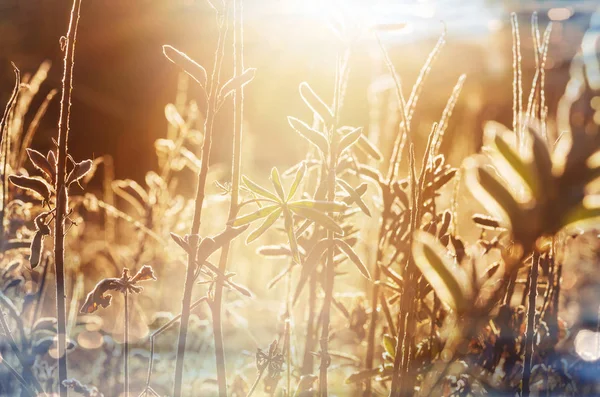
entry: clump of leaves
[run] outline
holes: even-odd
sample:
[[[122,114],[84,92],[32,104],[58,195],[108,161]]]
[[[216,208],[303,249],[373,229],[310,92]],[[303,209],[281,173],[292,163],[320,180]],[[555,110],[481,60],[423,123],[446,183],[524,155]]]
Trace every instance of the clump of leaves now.
[[[264,188],[244,176],[242,180],[249,191],[260,198],[251,201],[260,202],[267,202],[268,204],[249,214],[240,216],[232,222],[235,227],[248,224],[259,219],[266,218],[264,222],[247,237],[246,242],[250,243],[259,237],[267,230],[283,215],[284,219],[284,227],[286,231],[292,253],[292,257],[296,263],[301,263],[296,234],[294,227],[293,215],[316,223],[339,234],[343,234],[343,229],[325,212],[340,212],[345,210],[349,207],[343,202],[325,201],[306,199],[293,200],[299,186],[306,172],[306,168],[303,164],[297,171],[287,195],[282,184],[280,175],[276,167],[271,170],[271,180],[275,193]]]
[[[572,134],[571,142],[564,136],[554,149],[536,131],[529,131],[527,150],[521,153],[517,150],[515,134],[505,129],[486,133],[485,151],[486,157],[474,157],[466,163],[468,184],[475,196],[488,211],[495,217],[499,224],[510,229],[515,240],[521,244],[525,250],[531,249],[536,240],[540,237],[553,235],[566,227],[589,225],[591,220],[600,217],[600,203],[590,189],[593,183],[600,175],[600,164],[598,160],[600,145],[600,134],[596,132],[589,134],[582,131]]]

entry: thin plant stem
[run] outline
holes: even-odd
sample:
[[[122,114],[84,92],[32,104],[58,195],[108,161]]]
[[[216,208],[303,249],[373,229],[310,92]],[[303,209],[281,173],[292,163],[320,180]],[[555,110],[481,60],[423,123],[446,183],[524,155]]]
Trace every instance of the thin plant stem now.
[[[266,367],[259,371],[259,372],[255,381],[252,385],[247,395],[247,397],[249,397],[252,395],[259,383],[262,378],[263,375],[266,368]]]
[[[179,314],[162,326],[155,331],[150,335],[150,344],[151,342],[148,370],[146,384],[144,391],[139,395],[141,396],[145,395],[153,389],[150,386],[154,360],[155,342],[156,337],[158,336],[168,329],[178,321],[180,320],[182,314]],[[203,302],[207,300],[206,295],[190,305],[190,310],[193,310]]]
[[[241,155],[243,112],[243,87],[239,87],[234,93],[234,120],[233,145],[231,196],[229,214],[229,221],[233,221],[237,215],[239,198],[239,189],[241,174]],[[227,396],[227,382],[222,324],[223,278],[219,277],[216,282],[213,302],[210,306],[213,318],[213,333],[215,344],[215,356],[217,372],[217,380],[220,396]],[[233,42],[234,52],[234,76],[240,76],[243,72],[243,9],[242,0],[233,0],[233,18],[234,38]],[[222,247],[219,263],[219,270],[224,274],[226,270],[230,245],[229,241]]]
[[[125,307],[124,309],[125,313],[124,326],[124,389],[125,397],[129,397],[129,334],[129,297],[127,288],[124,293],[124,303]]]
[[[367,349],[365,363],[365,367],[372,370],[373,366],[375,347],[375,335],[377,327],[378,310],[380,290],[380,284],[375,282],[373,286],[371,300],[371,316],[369,322],[369,327],[367,339]],[[377,251],[373,280],[378,281],[381,277],[381,271],[380,266],[383,259],[383,250],[381,244],[386,229],[385,222],[387,215],[387,207],[384,203],[384,211],[382,212],[382,216],[379,233],[379,245]],[[369,378],[366,382],[366,386],[363,395],[366,397],[371,395],[371,379]]]
[[[186,276],[182,301],[182,312],[179,332],[173,394],[174,397],[180,397],[182,388],[184,359],[190,313],[190,307],[194,282],[197,247],[199,242],[199,233],[202,208],[205,196],[205,189],[208,172],[212,141],[213,126],[217,108],[217,93],[224,43],[228,25],[226,16],[219,30],[219,36],[211,80],[207,114],[205,122],[205,134],[202,149],[201,169],[198,175],[195,199],[195,207],[190,236],[189,244],[191,248],[188,257]]]
[[[308,313],[308,317],[306,325],[306,332],[302,370],[302,374],[305,375],[312,374],[314,365],[314,355],[312,354],[314,350],[315,336],[316,331],[315,324],[316,300],[317,278],[316,272],[314,272],[310,275],[309,284]]]
[[[66,323],[66,306],[64,253],[65,221],[68,209],[68,198],[67,187],[65,183],[68,148],[68,140],[71,100],[71,94],[73,87],[73,79],[74,57],[77,30],[80,17],[81,0],[74,0],[71,12],[69,26],[66,39],[64,62],[64,69],[60,107],[60,113],[58,129],[58,146],[56,172],[56,184],[55,188],[56,196],[55,228],[54,235],[55,240],[54,245],[56,284],[58,354],[59,392],[61,397],[67,397],[67,388],[63,383],[67,378]]]
[[[335,273],[334,255],[336,250],[333,247],[335,236],[334,231],[328,230],[327,237],[331,245],[327,253],[324,284],[325,294],[321,317],[322,325],[320,343],[321,350],[320,357],[319,390],[318,396],[323,397],[328,397],[328,387],[327,374],[331,359],[328,352],[330,317],[331,306],[333,298],[333,292]],[[336,179],[336,169],[338,157],[337,152],[336,126],[339,115],[339,107],[341,103],[341,87],[343,83],[343,74],[346,68],[338,58],[334,96],[334,105],[335,119],[334,125],[330,126],[329,134],[330,148],[328,158],[327,183],[326,181],[328,201],[335,201]],[[347,56],[342,59],[348,60]]]
[[[8,199],[8,175],[10,140],[9,127],[8,129],[10,115],[14,108],[19,91],[19,87],[21,79],[19,70],[13,63],[13,67],[15,75],[15,84],[10,98],[5,108],[0,124],[0,158],[3,162],[2,177],[2,199],[0,211],[0,237],[4,242],[4,216]],[[2,245],[0,241],[0,249]]]
[[[284,343],[286,355],[286,396],[290,397],[291,389],[291,323],[291,306],[290,302],[291,290],[291,272],[289,272],[286,278],[286,289],[285,312],[285,341]]]
[[[527,318],[527,323],[525,349],[525,353],[523,370],[522,389],[522,397],[528,397],[530,392],[530,382],[532,359],[535,341],[534,342],[535,327],[537,288],[538,274],[539,270],[540,254],[536,251],[534,251],[532,262],[532,266],[529,279],[530,279],[529,296]]]

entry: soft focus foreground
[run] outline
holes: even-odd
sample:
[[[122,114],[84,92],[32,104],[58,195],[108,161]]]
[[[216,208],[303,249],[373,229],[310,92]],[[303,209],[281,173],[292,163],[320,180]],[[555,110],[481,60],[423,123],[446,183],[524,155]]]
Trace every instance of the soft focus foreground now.
[[[74,0],[65,32],[56,42],[63,58],[62,83],[52,80],[48,62],[32,73],[13,64],[14,88],[6,88],[6,105],[1,121],[0,283],[0,396],[79,395],[91,396],[355,396],[559,396],[600,395],[600,279],[595,268],[599,263],[600,175],[600,10],[586,2],[563,6],[474,3],[462,9],[454,1],[394,3],[283,1],[269,13],[261,2],[246,0],[209,0],[198,6],[211,31],[182,45],[157,45],[163,63],[179,74],[170,103],[164,105],[164,133],[147,153],[120,148],[100,156],[92,123],[78,117],[79,48],[92,2]],[[277,24],[256,22],[288,15],[298,19],[306,35],[273,38]],[[260,59],[252,43],[275,43],[283,40],[288,56]],[[444,57],[445,50],[457,55],[455,43],[472,43],[480,49],[474,62]],[[292,63],[294,51],[315,62],[305,78]],[[142,125],[158,115],[136,113],[134,103],[128,118],[139,116]],[[205,48],[201,61],[192,55],[195,41]],[[147,139],[136,132],[130,142]],[[193,12],[197,3],[183,2]]]

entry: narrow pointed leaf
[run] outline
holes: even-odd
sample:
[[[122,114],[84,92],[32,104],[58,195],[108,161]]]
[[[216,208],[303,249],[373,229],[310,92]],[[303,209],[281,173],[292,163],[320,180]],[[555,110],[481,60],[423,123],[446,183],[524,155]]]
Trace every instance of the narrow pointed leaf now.
[[[370,141],[365,135],[361,134],[358,141],[356,145],[357,148],[365,153],[372,158],[377,161],[381,161],[383,158],[383,156],[377,147],[372,143]]]
[[[301,165],[298,169],[295,175],[294,181],[290,187],[290,190],[288,194],[287,199],[288,201],[292,199],[296,192],[305,174],[306,170],[306,166],[304,162],[303,161]]]
[[[475,197],[492,215],[507,219],[514,228],[519,220],[523,220],[522,212],[519,204],[514,197],[492,173],[482,166],[475,165],[471,165],[466,168],[467,184]]]
[[[326,228],[339,234],[344,234],[343,230],[336,222],[336,221],[324,213],[314,209],[310,208],[297,208],[292,211],[302,217],[309,219]]]
[[[551,187],[553,178],[552,173],[552,161],[548,146],[544,140],[535,132],[531,132],[533,143],[533,159],[537,175],[540,185],[540,191],[542,195]]]
[[[336,245],[339,249],[345,253],[348,258],[352,261],[364,277],[370,280],[371,278],[370,274],[368,270],[359,257],[350,245],[343,240],[339,239],[335,239]]]
[[[508,142],[504,139],[500,133],[497,133],[494,138],[494,145],[503,158],[510,166],[523,180],[537,198],[539,191],[539,185],[536,177],[534,168],[532,164],[527,164],[513,149]]]
[[[255,78],[256,68],[248,68],[241,74],[232,78],[223,85],[219,93],[219,98],[224,99],[233,92],[247,84]]]
[[[290,247],[292,254],[292,258],[295,262],[299,264],[301,263],[298,246],[296,236],[294,230],[294,226],[292,216],[287,210],[284,214],[284,227],[287,234],[290,245]]]
[[[141,185],[140,185],[135,181],[128,179],[124,180],[117,180],[112,182],[112,187],[114,192],[119,196],[124,199],[128,202],[141,214],[145,214],[145,209],[147,205],[149,200],[148,195]]]
[[[271,213],[280,208],[280,205],[270,205],[261,208],[253,212],[235,219],[232,223],[232,226],[240,226],[248,224],[256,220],[269,216]]]
[[[331,202],[327,201],[313,200],[304,199],[302,200],[298,200],[290,203],[289,206],[293,211],[299,208],[310,208],[325,212],[340,212],[344,211],[348,209],[347,205],[341,202]]]
[[[338,184],[347,192],[354,203],[356,203],[363,213],[370,217],[371,215],[370,211],[362,199],[361,194],[357,190],[353,188],[345,181],[341,179],[337,179]],[[359,187],[363,186],[366,190],[366,184],[363,184]],[[364,194],[364,189],[363,192]]]
[[[297,132],[305,139],[318,148],[324,154],[328,152],[329,144],[327,138],[320,132],[312,128],[308,125],[302,121],[296,118],[289,116],[288,121],[291,127]]]
[[[190,247],[187,241],[186,242],[183,238],[176,234],[172,232],[171,231],[170,235],[174,242],[179,246],[186,252],[188,252],[190,251]]]
[[[265,198],[272,200],[276,202],[280,202],[280,199],[274,194],[252,181],[248,178],[244,176],[243,175],[242,179],[247,188],[253,192],[254,193]]]
[[[302,82],[299,87],[301,97],[305,103],[312,111],[318,115],[321,120],[327,124],[331,124],[334,118],[332,110],[325,103],[312,89],[307,82]]]
[[[362,126],[357,128],[353,129],[344,135],[341,139],[338,146],[338,150],[340,154],[345,150],[349,148],[353,145],[358,141],[362,134]]]
[[[468,297],[466,293],[466,284],[468,281],[463,269],[455,265],[448,256],[444,247],[431,234],[418,230],[414,234],[412,252],[415,263],[425,278],[431,285],[441,301],[453,309],[461,312],[468,307]]]
[[[314,245],[311,251],[310,251],[303,264],[299,280],[295,291],[293,300],[293,304],[295,304],[301,293],[303,288],[311,273],[313,272],[322,256],[327,249],[333,245],[329,239],[322,239]]]
[[[587,208],[582,204],[569,211],[562,222],[562,227],[575,226],[585,229],[590,228],[596,228],[598,225],[598,220],[600,217],[600,208]]]
[[[396,345],[397,343],[395,338],[387,334],[383,334],[383,345],[386,352],[389,356],[393,358],[395,357]]]
[[[281,181],[280,175],[276,167],[273,167],[271,171],[271,180],[277,194],[280,198],[281,201],[284,201],[286,199],[284,189],[282,184]]]
[[[180,51],[169,45],[163,45],[163,54],[172,62],[181,68],[189,75],[195,80],[203,87],[206,87],[207,77],[206,71],[203,67],[193,60],[187,55],[181,51]]]
[[[248,244],[255,240],[259,237],[275,223],[282,213],[282,209],[278,208],[269,215],[261,225],[250,234],[247,236],[246,243]]]

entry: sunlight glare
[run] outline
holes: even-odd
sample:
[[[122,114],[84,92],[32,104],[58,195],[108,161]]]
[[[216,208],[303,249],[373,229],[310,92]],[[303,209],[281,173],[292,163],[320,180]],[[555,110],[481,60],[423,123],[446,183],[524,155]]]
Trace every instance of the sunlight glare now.
[[[600,359],[600,333],[584,329],[585,330],[580,330],[575,338],[574,344],[576,353],[585,361],[595,361]]]

